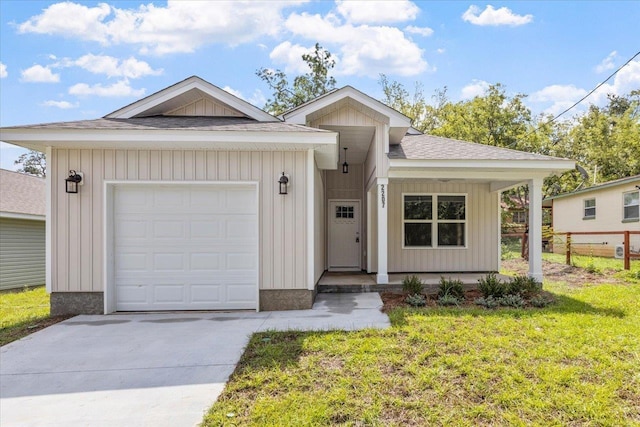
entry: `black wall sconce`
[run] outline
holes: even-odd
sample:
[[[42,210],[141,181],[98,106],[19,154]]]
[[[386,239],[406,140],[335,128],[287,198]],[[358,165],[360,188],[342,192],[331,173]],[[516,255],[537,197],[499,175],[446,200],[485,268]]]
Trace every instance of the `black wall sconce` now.
[[[66,185],[66,193],[77,194],[79,185],[82,180],[82,176],[74,170],[70,170],[68,178],[65,179]]]
[[[349,166],[347,162],[347,147],[344,147],[344,162],[342,165],[342,173],[348,173]]]
[[[288,186],[290,180],[288,176],[283,172],[278,181],[279,187],[279,194],[284,195],[286,195]]]

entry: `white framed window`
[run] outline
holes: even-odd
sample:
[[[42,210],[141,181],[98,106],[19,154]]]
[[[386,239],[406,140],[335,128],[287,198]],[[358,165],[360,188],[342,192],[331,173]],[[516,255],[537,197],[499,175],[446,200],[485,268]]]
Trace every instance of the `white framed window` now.
[[[466,248],[466,198],[466,194],[403,194],[403,248]]]
[[[632,191],[623,193],[623,220],[631,220],[631,221],[640,219],[640,191]]]
[[[583,215],[583,219],[595,219],[596,217],[596,201],[595,197],[590,199],[585,199],[583,202],[584,210]]]
[[[525,224],[527,221],[527,212],[525,211],[514,211],[512,217],[512,222],[518,224]]]

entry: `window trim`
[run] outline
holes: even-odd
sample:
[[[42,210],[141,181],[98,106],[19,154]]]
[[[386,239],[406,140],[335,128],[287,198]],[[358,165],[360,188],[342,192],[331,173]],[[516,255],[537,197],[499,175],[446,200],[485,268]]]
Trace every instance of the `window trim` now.
[[[631,190],[629,191],[624,191],[622,194],[622,222],[635,222],[640,220],[640,190]],[[639,208],[639,215],[636,217],[625,218],[625,209],[626,207],[630,207],[633,206],[638,206]],[[625,202],[625,195],[629,194],[633,194],[631,193],[637,193],[638,195],[638,204],[634,204],[626,205]]]
[[[469,231],[468,223],[470,214],[469,205],[469,198],[468,193],[442,193],[436,192],[428,193],[402,192],[401,221],[401,231],[402,249],[413,250],[459,250],[468,249],[469,239]],[[465,220],[437,220],[437,205],[439,196],[464,196],[465,202]],[[432,219],[420,220],[413,219],[405,220],[405,196],[432,196]],[[405,223],[430,223],[432,228],[431,239],[432,237],[432,246],[405,246]],[[464,224],[464,246],[438,246],[438,223],[460,223]]]
[[[528,212],[525,210],[517,210],[512,212],[512,223],[515,224],[523,224],[521,225],[527,224],[527,220]],[[515,221],[516,217],[516,215],[520,216],[520,215],[524,216],[522,221]]]
[[[597,212],[597,208],[596,197],[591,197],[593,198],[583,199],[583,220],[589,220],[596,219]],[[587,209],[593,209],[593,213],[592,215],[588,215],[587,213]],[[587,202],[591,202],[589,201],[593,201],[593,206],[587,207]]]

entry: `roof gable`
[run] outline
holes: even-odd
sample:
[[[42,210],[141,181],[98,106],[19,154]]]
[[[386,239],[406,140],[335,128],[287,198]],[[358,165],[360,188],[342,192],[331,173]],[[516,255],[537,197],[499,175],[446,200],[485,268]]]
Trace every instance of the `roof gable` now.
[[[284,113],[281,117],[287,122],[301,124],[306,124],[308,117],[324,109],[331,109],[333,104],[342,104],[346,100],[351,100],[350,105],[354,101],[369,109],[379,118],[383,117],[390,127],[409,128],[411,125],[411,120],[399,112],[389,107],[377,100],[350,86],[345,86],[343,88],[331,91],[306,103],[292,109]]]
[[[278,121],[275,117],[195,75],[186,79],[115,111],[105,116],[105,118],[116,118],[123,119],[163,115],[223,116],[238,117],[245,117],[260,121]]]

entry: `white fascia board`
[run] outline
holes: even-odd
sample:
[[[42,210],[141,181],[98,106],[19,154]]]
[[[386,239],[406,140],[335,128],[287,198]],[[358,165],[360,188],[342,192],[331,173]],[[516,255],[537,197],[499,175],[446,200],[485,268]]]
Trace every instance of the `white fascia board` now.
[[[43,221],[43,223],[46,219],[46,215],[25,214],[21,213],[5,212],[0,212],[0,218],[18,219],[27,220]]]
[[[269,114],[247,102],[195,76],[168,88],[162,90],[152,95],[109,114],[104,118],[131,118],[186,92],[193,89],[198,89],[212,97],[247,115],[247,116],[260,121],[271,121],[278,120],[276,117]]]
[[[87,129],[77,130],[25,129],[0,130],[0,140],[28,148],[38,147],[41,151],[46,147],[73,148],[113,148],[125,147],[136,148],[142,146],[147,147],[150,143],[154,147],[171,148],[175,149],[186,148],[215,148],[219,145],[234,144],[239,148],[243,143],[247,147],[268,146],[288,146],[292,149],[303,149],[316,148],[326,145],[337,146],[337,132],[289,132],[211,131],[158,130],[154,131],[144,130],[96,130]]]
[[[411,120],[402,114],[378,101],[350,86],[346,86],[336,91],[308,104],[283,115],[285,122],[305,125],[307,115],[315,111],[319,110],[348,97],[389,118],[389,123],[390,127],[395,127],[408,128],[411,124]]]
[[[425,168],[432,169],[445,169],[450,170],[454,169],[465,170],[496,170],[500,171],[517,170],[546,170],[550,172],[570,170],[575,167],[575,162],[571,160],[560,159],[540,160],[478,160],[474,159],[468,160],[454,159],[450,160],[446,159],[417,160],[413,159],[389,159],[389,167],[397,169],[421,169]]]
[[[389,170],[388,177],[398,179],[432,179],[455,180],[480,180],[493,182],[496,181],[503,181],[520,182],[534,178],[544,178],[550,175],[552,172],[545,170],[523,170],[519,171],[515,170],[511,171],[500,170],[448,170],[444,169],[436,170]]]

